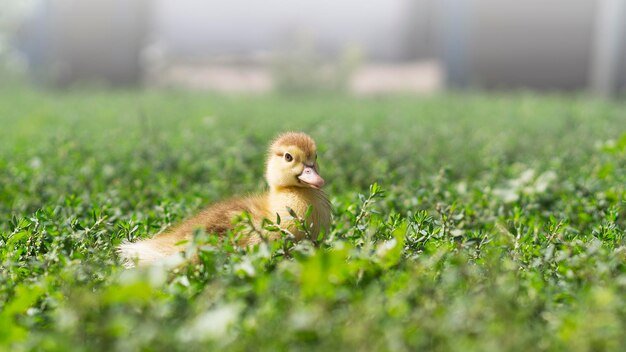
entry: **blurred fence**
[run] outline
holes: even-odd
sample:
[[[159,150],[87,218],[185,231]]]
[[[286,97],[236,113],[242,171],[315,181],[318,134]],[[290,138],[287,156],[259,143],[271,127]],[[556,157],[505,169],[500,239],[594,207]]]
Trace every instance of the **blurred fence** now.
[[[278,52],[288,51],[295,36],[302,32],[314,39],[317,52],[322,59],[335,59],[348,46],[360,46],[365,62],[386,65],[425,61],[441,62],[449,86],[491,88],[527,88],[569,90],[586,89],[593,82],[609,94],[626,87],[626,45],[624,6],[612,7],[610,3],[623,0],[525,0],[368,0],[318,0],[278,1],[233,0],[226,2],[195,0],[147,0],[137,1],[109,0],[43,0],[39,9],[23,26],[18,37],[19,46],[27,55],[34,69],[62,84],[82,79],[99,78],[115,84],[132,84],[140,82],[148,67],[149,71],[179,62],[214,62],[253,65],[264,64]]]

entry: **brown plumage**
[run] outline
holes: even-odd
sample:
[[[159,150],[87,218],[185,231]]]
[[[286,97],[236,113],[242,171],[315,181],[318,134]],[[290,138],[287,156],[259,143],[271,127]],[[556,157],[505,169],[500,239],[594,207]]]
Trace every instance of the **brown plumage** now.
[[[331,219],[331,210],[330,203],[326,195],[321,189],[325,182],[318,174],[317,154],[315,142],[305,133],[289,132],[281,135],[272,142],[267,155],[265,176],[269,186],[269,191],[261,195],[239,198],[235,198],[214,204],[162,234],[149,239],[133,243],[124,243],[119,248],[120,255],[132,266],[132,260],[137,258],[139,266],[159,262],[171,257],[184,250],[184,246],[176,244],[182,241],[190,239],[195,229],[201,228],[208,234],[222,235],[233,228],[233,218],[245,212],[250,215],[254,224],[259,228],[263,219],[275,220],[277,214],[282,218],[281,226],[293,234],[297,239],[301,239],[305,234],[298,230],[287,209],[291,208],[299,218],[304,218],[309,205],[312,210],[307,222],[311,227],[310,234],[316,236],[321,232],[327,233]],[[242,238],[239,244],[248,245],[262,241],[258,234]],[[276,233],[269,233],[268,237],[276,236]]]

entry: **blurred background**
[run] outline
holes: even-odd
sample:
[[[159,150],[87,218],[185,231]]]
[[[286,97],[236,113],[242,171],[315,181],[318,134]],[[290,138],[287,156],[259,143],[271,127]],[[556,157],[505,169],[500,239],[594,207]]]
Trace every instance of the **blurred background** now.
[[[216,1],[192,0],[4,0],[0,6],[0,79],[20,75],[41,86],[55,89],[89,85],[109,87],[174,87],[242,93],[332,91],[345,91],[355,94],[375,94],[391,92],[429,93],[447,89],[586,91],[605,97],[617,96],[626,86],[626,2],[622,0],[378,0]]]

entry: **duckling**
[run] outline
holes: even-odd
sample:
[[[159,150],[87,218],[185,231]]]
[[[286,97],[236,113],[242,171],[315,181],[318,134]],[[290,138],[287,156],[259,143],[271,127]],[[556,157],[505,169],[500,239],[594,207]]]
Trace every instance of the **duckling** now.
[[[228,231],[233,229],[233,218],[245,212],[249,214],[256,228],[260,228],[263,219],[276,219],[277,214],[281,219],[281,227],[292,233],[297,241],[306,235],[296,224],[295,220],[287,209],[291,209],[301,219],[305,218],[307,210],[312,207],[306,224],[310,226],[309,234],[316,238],[321,233],[328,233],[331,220],[331,207],[328,197],[322,189],[326,181],[320,176],[317,160],[317,149],[314,140],[305,133],[297,132],[288,132],[278,136],[270,145],[267,156],[265,177],[270,189],[263,194],[226,200],[212,205],[180,224],[153,238],[133,243],[123,243],[118,249],[122,258],[126,259],[127,266],[133,266],[132,259],[137,258],[138,265],[147,265],[164,261],[185,250],[184,246],[176,245],[182,241],[190,240],[195,229],[201,228],[208,234],[224,235]],[[262,239],[259,234],[254,234],[240,240],[239,244],[243,246],[259,243]],[[266,237],[273,240],[278,234],[269,232]]]

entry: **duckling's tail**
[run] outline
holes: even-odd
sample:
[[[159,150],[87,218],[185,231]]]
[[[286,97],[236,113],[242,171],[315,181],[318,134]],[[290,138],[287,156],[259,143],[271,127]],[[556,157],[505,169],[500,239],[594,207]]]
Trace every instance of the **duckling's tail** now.
[[[131,268],[137,266],[145,266],[157,264],[169,267],[179,265],[184,259],[182,253],[187,247],[178,243],[182,240],[176,236],[172,236],[168,234],[163,235],[159,235],[153,238],[136,242],[124,241],[117,249],[118,254],[122,260],[123,264],[126,268]]]

